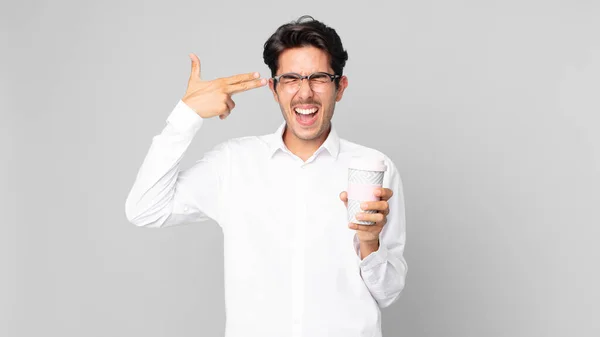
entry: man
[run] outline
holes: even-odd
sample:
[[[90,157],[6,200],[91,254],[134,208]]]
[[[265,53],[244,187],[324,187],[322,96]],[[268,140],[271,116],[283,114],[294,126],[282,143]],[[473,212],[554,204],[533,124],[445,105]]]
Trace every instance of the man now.
[[[339,138],[331,122],[336,102],[341,100],[349,81],[342,71],[348,56],[335,30],[309,17],[302,17],[297,21],[281,26],[265,43],[263,56],[272,73],[272,79],[260,79],[256,72],[208,81],[201,80],[199,59],[191,53],[192,69],[187,90],[167,119],[167,125],[154,140],[125,203],[128,220],[137,226],[162,227],[214,219],[224,232],[226,337],[320,337],[381,337],[381,308],[387,307],[397,299],[404,285],[407,266],[403,256],[405,241],[405,214],[401,180],[397,168],[389,158],[380,152]],[[204,120],[216,116],[226,120],[234,108],[233,94],[261,87],[267,83],[286,120],[274,134],[232,139],[215,146],[189,169],[180,171],[179,163]],[[383,187],[376,192],[382,201],[366,202],[362,209],[379,211],[373,214],[361,213],[364,220],[373,221],[376,225],[360,225],[346,222],[348,162],[355,156],[377,156],[384,159],[387,166]]]

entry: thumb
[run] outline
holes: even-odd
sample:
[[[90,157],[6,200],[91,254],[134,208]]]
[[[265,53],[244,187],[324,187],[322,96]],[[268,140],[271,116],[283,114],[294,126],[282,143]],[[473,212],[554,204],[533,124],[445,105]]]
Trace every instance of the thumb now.
[[[348,192],[345,191],[341,192],[339,196],[340,198],[344,203],[347,208],[347,201],[348,201],[347,197],[347,193]]]
[[[190,53],[189,56],[191,60],[192,64],[191,65],[191,77],[197,77],[199,80],[201,77],[200,65],[200,61],[199,59],[194,53]]]

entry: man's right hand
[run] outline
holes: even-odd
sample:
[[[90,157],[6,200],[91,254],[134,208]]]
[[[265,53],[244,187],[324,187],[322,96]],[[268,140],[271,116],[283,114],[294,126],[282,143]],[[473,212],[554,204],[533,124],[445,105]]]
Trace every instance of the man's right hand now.
[[[196,112],[200,116],[204,118],[210,118],[219,115],[220,119],[225,119],[236,105],[231,98],[233,94],[249,90],[263,86],[267,84],[267,79],[260,79],[258,72],[237,75],[224,78],[220,78],[210,81],[202,81],[200,74],[200,61],[196,55],[191,52],[190,56],[192,63],[192,67],[187,89],[182,101]]]

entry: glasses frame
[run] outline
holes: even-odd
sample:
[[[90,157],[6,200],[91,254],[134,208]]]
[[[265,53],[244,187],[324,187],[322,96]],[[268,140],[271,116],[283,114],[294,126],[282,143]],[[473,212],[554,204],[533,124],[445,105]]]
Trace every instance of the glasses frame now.
[[[290,75],[295,75],[300,81],[295,92],[299,91],[305,78],[308,82],[311,89],[312,91],[312,87],[310,85],[310,78],[315,75],[317,74],[322,75],[326,75],[330,78],[331,82],[330,83],[341,77],[341,75],[337,74],[332,74],[325,72],[315,72],[311,74],[304,76],[300,74],[291,72],[289,73],[285,73],[271,78],[274,80],[275,85],[280,82],[280,78],[283,76]]]

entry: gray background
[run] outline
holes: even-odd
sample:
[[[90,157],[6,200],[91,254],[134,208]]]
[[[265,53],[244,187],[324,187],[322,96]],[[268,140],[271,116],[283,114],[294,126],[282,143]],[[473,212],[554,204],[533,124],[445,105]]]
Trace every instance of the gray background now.
[[[408,233],[406,256],[409,266],[407,285],[398,303],[384,311],[385,336],[600,336],[599,274],[600,136],[599,100],[600,84],[600,4],[596,1],[453,1],[347,2],[343,1],[259,2],[140,2],[122,1],[3,2],[1,6],[0,87],[2,169],[0,248],[0,336],[222,336],[224,325],[222,235],[215,222],[157,230],[137,228],[126,221],[123,202],[154,136],[161,131],[172,108],[184,94],[190,70],[189,52],[195,52],[201,58],[205,80],[254,70],[269,75],[262,61],[262,44],[279,25],[308,13],[337,29],[350,56],[346,70],[350,85],[333,118],[342,137],[386,152],[400,168],[405,187]],[[238,106],[228,120],[209,119],[194,141],[182,165],[187,168],[213,145],[228,138],[274,132],[283,117],[266,88],[234,96]]]

